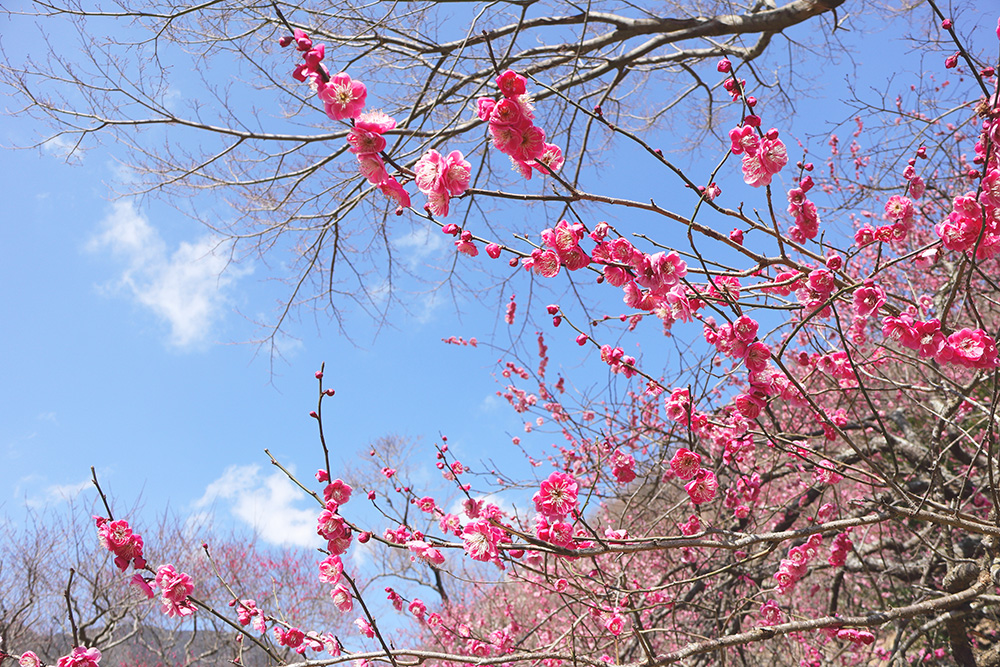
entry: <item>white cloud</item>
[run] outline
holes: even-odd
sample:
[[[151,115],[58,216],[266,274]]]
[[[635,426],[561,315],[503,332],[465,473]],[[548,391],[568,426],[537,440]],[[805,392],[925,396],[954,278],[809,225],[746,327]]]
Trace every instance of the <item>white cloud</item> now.
[[[33,475],[21,479],[15,493],[26,489],[25,506],[38,509],[66,503],[73,500],[82,492],[92,487],[92,483],[89,478],[76,483],[48,485],[39,490],[35,484],[39,477]]]
[[[416,228],[393,241],[393,245],[404,253],[408,265],[411,269],[424,260],[437,254],[446,244],[446,239],[439,231],[435,232],[430,226]]]
[[[194,503],[194,509],[199,511],[198,521],[205,521],[205,510],[213,506],[225,505],[233,516],[250,527],[265,541],[272,544],[311,547],[321,546],[322,540],[316,534],[316,518],[320,512],[318,506],[307,509],[299,507],[300,501],[314,502],[281,472],[277,470],[266,476],[262,474],[260,466],[254,464],[241,466],[229,466],[219,478],[208,485],[202,497]]]
[[[221,318],[228,301],[228,291],[234,280],[248,272],[229,266],[228,244],[216,237],[207,234],[193,243],[183,242],[172,252],[155,228],[128,200],[114,203],[113,210],[100,222],[100,230],[87,247],[92,250],[107,250],[126,263],[126,268],[114,286],[130,294],[133,299],[170,326],[170,343],[177,347],[189,347],[205,341],[211,332],[213,325]]]
[[[76,150],[77,146],[75,141],[63,135],[56,135],[43,142],[41,145],[45,151],[55,156],[68,161],[83,162],[83,153]]]

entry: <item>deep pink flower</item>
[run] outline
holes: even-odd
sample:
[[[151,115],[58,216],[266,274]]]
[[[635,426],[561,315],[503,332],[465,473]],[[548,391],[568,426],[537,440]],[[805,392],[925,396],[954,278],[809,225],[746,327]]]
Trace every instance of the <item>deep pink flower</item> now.
[[[341,72],[331,78],[329,82],[319,86],[318,95],[324,103],[327,116],[333,120],[340,120],[348,118],[357,118],[364,107],[367,93],[365,85],[358,81],[353,81],[346,72]]]
[[[338,507],[348,503],[351,497],[352,488],[339,478],[325,487],[324,492],[324,500],[327,502],[334,502]]]
[[[521,162],[530,163],[536,159],[541,157],[545,150],[546,142],[546,136],[544,130],[537,126],[531,125],[521,131],[512,149],[508,154],[513,158]]]
[[[154,596],[154,592],[147,579],[137,572],[132,578],[130,582],[134,585],[142,592],[147,599],[152,599]]]
[[[450,213],[450,196],[447,191],[441,190],[428,194],[428,200],[426,207],[434,216],[445,217]]]
[[[511,70],[507,70],[497,77],[496,82],[502,94],[507,98],[515,98],[523,95],[526,91],[526,78]]]
[[[348,133],[347,140],[350,147],[349,149],[352,153],[359,154],[370,153],[377,154],[386,148],[386,141],[380,134],[363,129],[356,126]]]
[[[533,499],[537,511],[548,518],[560,519],[578,510],[578,500],[579,484],[570,474],[559,472],[553,472],[549,477],[541,483],[540,490],[534,494]]]
[[[502,530],[493,526],[486,519],[479,519],[470,522],[465,526],[462,535],[465,551],[473,560],[482,561],[496,561],[500,558],[497,547],[499,540],[505,535]]]
[[[718,482],[715,475],[712,471],[701,469],[692,480],[685,485],[685,489],[694,504],[700,504],[711,501],[715,497],[718,487]]]
[[[319,578],[321,582],[332,584],[337,584],[340,580],[344,570],[342,561],[338,555],[331,555],[319,563]]]
[[[556,251],[548,250],[535,249],[532,253],[531,258],[524,263],[527,268],[532,268],[536,274],[549,278],[556,276],[559,272],[561,264]]]
[[[559,171],[564,163],[564,158],[562,150],[559,146],[549,143],[545,143],[541,154],[532,165],[534,169],[544,174],[554,173]]]
[[[236,608],[239,625],[245,626],[249,624],[253,618],[259,616],[260,612],[256,605],[255,600],[249,599],[244,600],[234,601]]]
[[[396,203],[401,208],[398,212],[402,213],[401,209],[410,207],[411,203],[410,196],[400,183],[394,177],[390,177],[378,185],[383,194]]]
[[[877,313],[886,300],[884,291],[870,279],[865,281],[864,285],[855,291],[853,300],[856,316],[863,318],[867,318]]]
[[[359,618],[355,620],[355,621],[360,633],[364,636],[368,638],[374,638],[374,630],[370,623],[365,619]]]
[[[347,613],[353,610],[353,599],[349,589],[342,583],[336,586],[331,592],[331,597],[336,607],[343,613]]]
[[[747,369],[753,372],[761,372],[766,368],[770,360],[770,351],[768,346],[762,342],[758,341],[750,344],[745,358],[745,362]]]
[[[700,455],[685,448],[680,448],[675,453],[670,462],[670,467],[673,473],[681,480],[689,480],[695,477],[698,472],[701,468],[701,457]]]
[[[439,189],[447,191],[452,196],[458,196],[465,192],[469,184],[471,169],[471,164],[463,158],[463,154],[457,150],[452,152],[444,159],[440,173]]]
[[[766,626],[771,626],[779,624],[782,620],[780,607],[776,601],[772,599],[763,603],[759,611],[761,617],[760,624]]]
[[[967,328],[963,328],[947,337],[947,346],[942,350],[949,350],[946,354],[938,353],[938,359],[951,362],[966,367],[981,369],[990,369],[998,366],[998,355],[994,340],[991,336],[981,329],[972,330]]]
[[[361,173],[368,181],[374,185],[380,185],[388,180],[389,176],[385,168],[384,162],[380,155],[376,153],[366,153],[358,155],[359,169]]]
[[[380,110],[374,110],[361,113],[356,119],[354,127],[361,130],[375,133],[380,135],[395,128],[397,124],[395,120]]]
[[[476,107],[476,114],[479,119],[485,122],[489,120],[494,109],[497,103],[493,98],[483,97],[477,99]]]
[[[605,624],[606,629],[614,636],[619,636],[624,628],[625,621],[624,617],[620,614],[620,610],[616,608],[606,621]]]
[[[130,563],[137,569],[145,568],[146,562],[143,556],[143,541],[140,535],[134,533],[127,522],[123,520],[110,522],[102,517],[94,516],[94,520],[98,530],[99,543],[115,555],[114,564],[123,572],[127,569]]]

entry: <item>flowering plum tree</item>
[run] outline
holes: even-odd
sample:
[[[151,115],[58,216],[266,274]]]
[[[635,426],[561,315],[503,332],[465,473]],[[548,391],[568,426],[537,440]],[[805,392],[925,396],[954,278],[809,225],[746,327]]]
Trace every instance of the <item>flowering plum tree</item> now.
[[[859,112],[848,151],[833,134],[820,169],[756,96],[765,94],[749,63],[767,39],[746,51],[713,39],[756,24],[765,35],[833,5],[796,4],[712,19],[627,18],[594,11],[535,20],[516,2],[517,23],[441,44],[379,28],[362,33],[361,43],[426,63],[442,85],[418,79],[419,94],[396,114],[367,108],[386,79],[342,60],[331,70],[327,35],[277,11],[268,23],[291,62],[274,69],[301,83],[294,99],[339,128],[321,138],[338,146],[317,164],[340,163],[347,193],[309,204],[333,210],[317,217],[291,196],[316,165],[281,173],[256,200],[322,221],[314,234],[336,237],[345,211],[368,204],[415,217],[451,236],[461,261],[489,263],[504,257],[514,273],[548,286],[565,279],[589,296],[543,308],[552,328],[539,333],[536,359],[515,350],[500,361],[501,397],[525,419],[526,434],[550,428],[562,442],[541,456],[517,435],[510,439],[540,472],[523,478],[469,464],[441,437],[434,464],[459,502],[410,482],[390,450],[372,449],[381,479],[356,488],[331,468],[321,407],[335,396],[319,370],[317,420],[323,457],[314,482],[296,479],[317,504],[315,576],[329,593],[329,615],[353,621],[351,634],[290,614],[225,583],[230,609],[213,605],[198,592],[202,579],[158,556],[126,520],[98,516],[96,528],[116,567],[169,615],[190,621],[204,615],[228,618],[242,646],[251,643],[277,664],[571,665],[764,664],[1000,664],[1000,520],[997,515],[998,289],[995,279],[1000,248],[1000,98],[995,90],[998,28],[989,27],[991,61],[976,56],[935,3],[927,5],[949,50],[934,62],[942,71],[960,70],[959,86],[936,85],[964,98],[938,116],[922,98]],[[679,167],[622,121],[617,95],[630,73],[692,58],[713,58],[711,71],[690,71],[712,100],[720,89],[739,118],[713,149],[718,163],[705,173]],[[623,143],[685,188],[669,205],[586,190],[582,176],[598,142]],[[517,237],[480,221],[464,203],[507,199],[545,202],[563,212]],[[561,373],[552,378],[548,340],[573,340],[609,390],[588,396]],[[378,602],[361,579],[372,576],[352,556],[365,550],[393,553],[412,564]],[[509,35],[543,26],[590,23],[576,42],[519,51]],[[649,344],[633,355],[631,342],[651,326],[680,351],[673,365]],[[537,177],[547,185],[542,193],[527,192],[486,167],[499,154],[514,167],[514,184]],[[704,37],[713,47],[672,57],[656,50],[689,34]],[[96,663],[95,649],[80,645],[59,660],[60,667]],[[64,120],[87,115],[40,100],[34,108]],[[620,211],[640,213],[660,223],[651,233]],[[319,242],[306,260],[340,252]],[[512,295],[504,319],[513,326],[519,310]],[[218,159],[255,138],[238,135]],[[451,337],[445,343],[475,347],[479,341]],[[591,203],[618,216],[593,217]],[[472,151],[453,148],[474,135]]]

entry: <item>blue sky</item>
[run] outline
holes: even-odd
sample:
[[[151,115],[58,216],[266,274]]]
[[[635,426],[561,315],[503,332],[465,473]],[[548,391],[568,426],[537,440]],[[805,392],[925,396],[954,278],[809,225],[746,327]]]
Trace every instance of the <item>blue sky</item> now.
[[[314,423],[308,416],[316,401],[315,371],[326,361],[326,384],[338,392],[326,407],[335,468],[366,454],[370,442],[389,433],[421,439],[428,447],[443,432],[464,460],[475,463],[485,452],[517,463],[509,437],[523,434],[522,420],[496,397],[495,361],[512,339],[502,322],[502,306],[511,290],[527,294],[526,278],[484,301],[463,300],[457,306],[446,296],[415,295],[410,312],[397,311],[383,329],[362,318],[351,323],[350,340],[322,315],[303,314],[288,323],[275,361],[267,348],[248,343],[261,335],[257,321],[272,321],[282,292],[268,267],[254,261],[227,266],[225,247],[204,227],[164,204],[134,199],[114,200],[110,184],[127,177],[128,154],[113,146],[102,146],[66,162],[66,144],[55,141],[37,149],[0,151],[2,211],[0,215],[0,305],[7,321],[0,336],[4,351],[0,411],[0,512],[17,522],[27,508],[54,508],[74,497],[92,497],[89,468],[95,465],[105,488],[124,507],[140,498],[151,517],[167,506],[182,516],[215,510],[219,523],[257,524],[266,540],[304,544],[313,538],[312,508],[267,464],[264,447],[308,478],[322,461]],[[882,88],[909,45],[898,38],[859,43],[856,57],[865,67],[857,88]],[[794,127],[801,136],[824,131],[820,109],[829,121],[832,101],[844,97],[846,69],[826,73],[812,100],[801,103]],[[451,241],[419,229],[395,237],[394,243],[430,264],[451,262]],[[602,186],[645,189],[663,196],[655,175],[638,178],[626,162],[612,163],[602,175]],[[21,118],[0,117],[0,142],[5,146],[31,144],[42,129]],[[581,359],[565,328],[557,336],[548,328],[550,343],[565,337],[561,361],[574,368]],[[478,338],[485,343],[477,349],[444,345],[440,339],[454,335]],[[26,46],[4,28],[6,48],[11,55]],[[525,439],[537,451],[554,440],[550,435]],[[286,509],[296,521],[265,521],[265,507],[273,518]],[[723,185],[748,198],[742,183],[729,177]],[[535,302],[534,317],[544,322],[544,302]],[[483,256],[459,262],[467,267],[489,261]],[[429,453],[420,464],[429,472],[433,461]],[[655,138],[669,147],[670,131]],[[526,348],[534,346],[529,326]],[[837,120],[851,116],[845,108]],[[644,338],[655,349],[655,337]]]

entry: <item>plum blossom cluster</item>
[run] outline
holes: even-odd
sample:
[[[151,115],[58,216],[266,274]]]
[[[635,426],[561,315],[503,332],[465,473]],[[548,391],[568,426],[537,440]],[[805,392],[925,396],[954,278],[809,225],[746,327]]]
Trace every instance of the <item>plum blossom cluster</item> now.
[[[628,306],[648,311],[661,310],[663,319],[690,321],[692,312],[699,307],[688,298],[685,286],[680,282],[687,274],[687,265],[676,252],[660,252],[650,255],[638,250],[626,238],[607,239],[609,228],[606,223],[599,223],[590,236],[597,244],[593,251],[593,261],[604,265],[603,276],[608,283],[617,287],[622,287],[625,293],[624,300]]]
[[[278,43],[284,48],[294,43],[298,51],[302,54],[303,62],[298,64],[291,75],[300,82],[307,82],[313,88],[324,105],[325,111],[330,119],[335,121],[357,118],[365,105],[367,90],[363,83],[352,80],[349,75],[343,72],[333,76],[322,62],[325,55],[325,46],[321,44],[314,44],[311,38],[302,30],[294,29],[292,36],[283,36]]]
[[[387,145],[383,134],[396,128],[396,121],[382,111],[368,111],[361,113],[357,114],[354,124],[347,137],[350,151],[356,155],[360,172],[369,183],[378,187],[382,193],[397,204],[400,214],[403,208],[410,207],[410,196],[395,177],[389,175],[381,154]]]
[[[160,589],[160,595],[164,613],[171,617],[185,617],[194,613],[195,609],[188,597],[193,590],[193,582],[188,574],[177,572],[171,563],[160,567],[157,571],[154,579],[147,579],[138,572],[132,578],[132,583],[136,586],[149,598],[154,597],[153,584]],[[123,573],[131,563],[136,570],[146,569],[146,561],[143,556],[143,541],[140,535],[133,532],[126,520],[111,521],[101,516],[93,516],[97,528],[100,544],[115,555],[114,563]]]
[[[790,189],[787,196],[789,202],[788,213],[793,216],[795,226],[791,228],[789,235],[792,240],[798,243],[802,243],[817,237],[820,221],[816,205],[807,198],[807,193],[815,185],[811,176],[806,176],[800,182],[798,187]],[[808,169],[813,165],[806,165]]]
[[[828,559],[828,563],[832,566],[837,567],[845,565],[847,556],[853,547],[853,543],[850,538],[847,532],[837,534],[834,539],[831,545],[831,550]]]
[[[983,179],[983,188],[978,197],[972,192],[954,198],[952,211],[945,220],[935,225],[935,231],[947,249],[974,255],[976,259],[981,260],[996,256],[1000,250],[1000,169],[992,169]]]
[[[563,472],[553,472],[547,479],[542,481],[539,490],[534,494],[533,499],[537,513],[535,531],[538,538],[566,548],[575,548],[573,524],[569,523],[574,520],[579,511],[579,483],[571,474]]]
[[[559,171],[564,161],[562,150],[556,145],[547,143],[544,130],[534,124],[534,109],[531,97],[527,94],[525,77],[511,70],[507,70],[495,79],[503,98],[498,100],[486,97],[477,99],[477,117],[488,124],[490,135],[495,147],[510,158],[515,169],[526,179],[530,179],[534,170],[547,174]]]
[[[887,224],[876,227],[865,225],[859,228],[855,233],[855,244],[860,248],[875,242],[904,241],[914,226],[914,217],[915,207],[912,199],[904,195],[893,195],[887,202],[884,209],[884,214]],[[922,186],[918,188],[912,183],[920,177],[913,176],[910,192],[917,198],[922,193]]]
[[[398,213],[410,205],[409,195],[395,177],[388,175],[381,153],[387,145],[383,135],[396,127],[396,121],[380,111],[362,112],[366,104],[367,88],[362,82],[353,80],[345,71],[332,76],[322,61],[325,55],[325,45],[315,45],[304,31],[295,28],[293,36],[283,36],[279,42],[282,47],[294,44],[303,57],[303,62],[297,65],[292,75],[296,80],[309,83],[323,103],[327,116],[333,121],[350,120],[353,126],[347,138],[350,151],[356,155],[360,172],[371,184],[376,186],[399,207]]]
[[[429,197],[426,209],[435,215],[443,217],[448,215],[450,198],[460,196],[469,187],[471,164],[465,160],[462,153],[456,150],[444,156],[432,148],[422,156],[415,166],[415,181],[418,189]],[[468,242],[471,236],[462,240]]]
[[[675,476],[682,480],[689,480],[685,486],[687,492],[692,502],[697,505],[711,501],[715,497],[719,484],[714,472],[701,467],[701,455],[684,448],[679,448],[674,454],[670,462],[670,469]]]
[[[778,592],[782,594],[789,592],[806,573],[808,569],[808,563],[816,556],[823,537],[817,533],[810,536],[805,543],[791,548],[787,557],[781,560],[778,570],[774,576]]]
[[[93,516],[98,532],[98,538],[102,547],[107,549],[115,556],[114,561],[116,566],[123,572],[127,570],[130,564],[137,570],[145,569],[146,561],[143,556],[143,538],[134,532],[125,520],[110,521],[106,518],[98,516]]]
[[[541,234],[543,247],[535,249],[529,258],[525,259],[522,264],[526,270],[532,270],[538,275],[551,278],[558,274],[561,266],[565,266],[569,271],[574,271],[584,268],[590,264],[592,260],[580,246],[580,242],[587,233],[582,223],[571,223],[562,219],[555,227],[543,230]]]
[[[346,552],[350,545],[353,535],[350,527],[338,511],[340,506],[347,503],[350,499],[352,491],[350,486],[339,479],[327,485],[324,491],[325,505],[317,520],[317,534],[327,540],[327,547],[331,554],[338,556]]]
[[[769,186],[772,179],[788,162],[787,149],[779,138],[779,131],[773,127],[761,136],[760,131],[760,118],[754,114],[745,118],[743,124],[730,130],[731,150],[732,154],[742,156],[742,169],[744,181],[753,187]]]
[[[939,363],[949,363],[968,368],[988,370],[997,367],[1000,363],[994,339],[985,330],[964,328],[947,336],[941,330],[941,322],[935,318],[925,321],[916,320],[909,313],[903,313],[898,316],[887,316],[883,321],[882,331],[885,336],[895,340],[903,347],[917,351],[919,355],[925,358],[932,358]]]
[[[758,323],[748,316],[744,315],[737,318],[734,322],[716,326],[714,318],[705,318],[704,333],[706,342],[713,344],[720,353],[729,358],[743,361],[747,369],[753,373],[760,373],[767,368],[770,358],[770,348],[764,343],[757,339]]]

